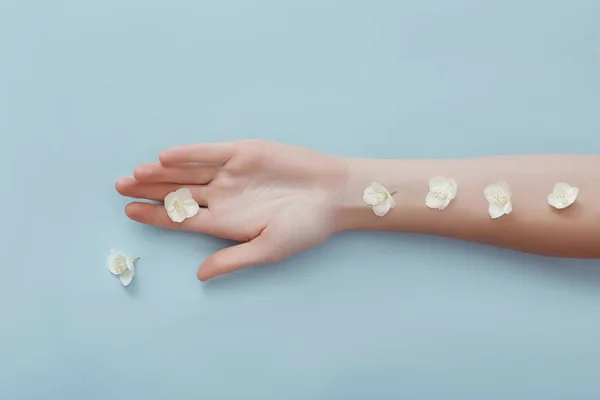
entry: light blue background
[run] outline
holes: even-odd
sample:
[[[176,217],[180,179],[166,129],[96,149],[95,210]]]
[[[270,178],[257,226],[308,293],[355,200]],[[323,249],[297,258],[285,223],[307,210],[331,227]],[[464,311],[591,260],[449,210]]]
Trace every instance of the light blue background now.
[[[257,138],[299,144],[342,156],[383,157],[464,157],[490,154],[600,151],[600,1],[416,1],[284,1],[0,0],[0,153],[2,253],[0,287],[0,399],[263,399],[600,399],[600,262],[548,259],[452,240],[387,233],[349,233],[276,266],[253,268],[204,285],[195,279],[196,268],[208,254],[228,244],[212,237],[164,231],[130,222],[122,212],[126,201],[115,193],[113,183],[140,163],[154,161],[162,148],[192,142]],[[126,290],[106,271],[105,258],[111,247],[142,257],[134,283]]]

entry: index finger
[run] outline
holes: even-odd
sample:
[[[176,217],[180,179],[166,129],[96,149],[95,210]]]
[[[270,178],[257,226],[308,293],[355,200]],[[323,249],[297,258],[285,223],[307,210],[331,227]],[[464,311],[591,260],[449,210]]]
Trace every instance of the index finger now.
[[[235,152],[235,145],[230,142],[223,142],[219,143],[209,143],[191,144],[174,147],[161,152],[159,156],[160,162],[164,165],[173,165],[191,163],[197,163],[215,165],[220,165],[224,164],[232,158]]]

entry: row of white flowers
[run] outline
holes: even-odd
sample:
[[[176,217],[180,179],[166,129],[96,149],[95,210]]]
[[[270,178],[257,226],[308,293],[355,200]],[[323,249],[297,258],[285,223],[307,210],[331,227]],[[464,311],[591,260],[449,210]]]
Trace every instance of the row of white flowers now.
[[[431,209],[444,210],[457,195],[458,189],[456,180],[442,176],[434,176],[429,181],[429,191],[425,198],[425,205]],[[508,184],[503,180],[486,186],[483,193],[489,204],[488,211],[491,218],[495,219],[512,212],[512,192]],[[373,182],[363,191],[363,199],[365,203],[372,207],[374,213],[380,217],[386,215],[396,205],[393,196],[396,192],[390,193],[381,183]],[[579,188],[563,182],[555,183],[553,190],[547,197],[548,204],[557,209],[565,209],[574,203],[579,193]]]

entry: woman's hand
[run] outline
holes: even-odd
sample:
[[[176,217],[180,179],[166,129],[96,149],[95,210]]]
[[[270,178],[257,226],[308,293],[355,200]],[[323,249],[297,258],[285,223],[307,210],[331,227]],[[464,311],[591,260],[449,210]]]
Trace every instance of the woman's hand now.
[[[319,244],[329,238],[336,229],[339,210],[338,198],[344,191],[347,178],[347,172],[344,160],[303,148],[280,144],[253,140],[225,143],[185,145],[160,152],[160,163],[139,165],[134,172],[134,178],[121,178],[116,185],[117,191],[122,195],[134,198],[162,201],[167,194],[182,187],[189,187],[195,200],[203,207],[197,215],[180,223],[171,222],[163,205],[135,202],[126,205],[126,214],[135,221],[164,228],[200,232],[244,243],[218,251],[203,262],[197,273],[198,279],[205,280],[253,265],[280,261],[291,255]]]

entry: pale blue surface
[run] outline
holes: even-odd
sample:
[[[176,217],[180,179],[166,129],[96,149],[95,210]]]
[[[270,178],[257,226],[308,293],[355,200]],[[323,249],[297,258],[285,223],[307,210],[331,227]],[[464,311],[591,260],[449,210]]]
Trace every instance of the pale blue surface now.
[[[227,244],[209,237],[163,231],[131,223],[121,211],[126,202],[113,191],[114,181],[140,163],[154,160],[159,150],[176,144],[255,137],[304,145],[333,154],[370,157],[455,157],[505,153],[598,152],[600,147],[600,2],[596,1],[275,1],[144,1],[140,0],[52,1],[0,0],[0,152],[2,257],[0,287],[0,399],[42,399],[263,399],[599,399],[600,391],[600,262],[547,259],[449,240],[382,233],[349,233],[277,266],[254,268],[205,285],[195,280],[195,269],[209,253]],[[105,270],[105,256],[112,246],[142,258],[134,284],[126,290]]]

